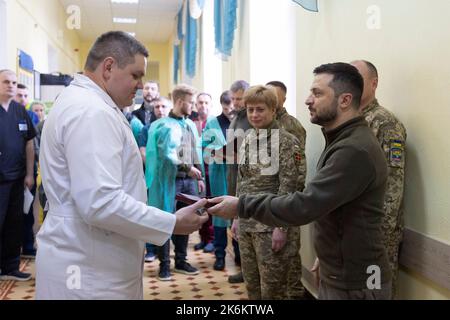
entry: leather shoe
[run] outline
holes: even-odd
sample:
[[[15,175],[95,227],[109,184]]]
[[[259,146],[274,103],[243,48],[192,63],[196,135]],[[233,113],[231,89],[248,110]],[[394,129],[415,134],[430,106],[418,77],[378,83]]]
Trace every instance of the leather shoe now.
[[[199,243],[195,245],[194,244],[194,249],[195,251],[200,250],[204,248],[206,244],[203,242],[201,242]]]
[[[219,271],[220,271],[224,270],[225,266],[225,259],[223,258],[217,258],[214,264],[213,269]]]
[[[228,282],[231,283],[240,283],[244,282],[244,280],[243,276],[242,271],[237,274],[233,275],[232,275],[228,277]]]

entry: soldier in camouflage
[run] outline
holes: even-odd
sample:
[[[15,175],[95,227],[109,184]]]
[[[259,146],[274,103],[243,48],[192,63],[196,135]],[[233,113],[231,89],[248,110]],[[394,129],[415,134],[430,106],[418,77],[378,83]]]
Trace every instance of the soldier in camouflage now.
[[[278,106],[277,105],[276,119],[280,127],[296,137],[300,143],[300,154],[301,160],[299,168],[300,172],[297,191],[303,191],[305,183],[306,173],[306,159],[305,154],[306,132],[299,120],[288,114],[284,107],[284,103],[286,100],[287,89],[284,83],[277,81],[271,81],[265,85],[267,85],[275,88],[277,94]],[[298,245],[294,249],[294,254],[290,260],[290,265],[288,275],[287,295],[288,299],[296,300],[304,298],[305,289],[301,281],[302,273],[302,265],[300,253],[301,241],[301,237],[300,233],[301,227],[291,228],[295,229],[295,239],[293,245]]]
[[[403,216],[403,203],[404,181],[406,131],[404,126],[394,115],[394,114],[380,105],[375,97],[378,81],[378,73],[376,67],[370,62],[363,60],[359,60],[351,63],[357,68],[363,77],[364,81],[364,89],[361,101],[361,111],[367,122],[380,143],[385,154],[388,165],[388,175],[385,199],[384,205],[385,215],[382,226],[387,251],[392,274],[392,297],[395,297],[397,286],[398,262],[399,248],[402,240],[404,227]]]
[[[244,96],[244,100],[246,104],[248,120],[255,129],[246,136],[238,154],[237,195],[266,193],[285,194],[298,190],[300,184],[304,184],[304,176],[301,168],[303,161],[303,151],[297,138],[280,127],[275,119],[277,100],[274,90],[264,86],[255,86],[247,90]],[[298,227],[288,228],[267,226],[253,219],[238,219],[238,226],[239,243],[241,252],[242,268],[249,298],[253,300],[266,299],[287,299],[287,280],[292,258],[298,251]]]

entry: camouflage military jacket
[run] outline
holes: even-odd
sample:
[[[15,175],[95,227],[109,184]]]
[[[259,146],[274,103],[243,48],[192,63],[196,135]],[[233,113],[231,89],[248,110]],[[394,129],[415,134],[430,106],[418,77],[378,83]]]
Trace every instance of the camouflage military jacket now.
[[[302,149],[297,138],[283,129],[279,128],[278,124],[275,120],[266,131],[262,130],[252,130],[246,137],[239,151],[238,160],[237,195],[269,193],[281,195],[296,191],[304,181],[298,181],[305,178],[301,175],[302,159]],[[239,226],[242,231],[251,232],[271,232],[274,228],[251,219],[239,219]]]
[[[404,185],[405,152],[406,130],[402,123],[396,118],[392,112],[379,105],[376,98],[363,110],[363,115],[369,126],[372,130],[380,144],[387,160],[388,168],[388,175],[384,208],[386,215],[382,224],[383,232],[387,238],[392,237],[399,237],[403,228],[403,222],[402,205]]]
[[[300,174],[298,191],[302,191],[304,187],[306,175],[306,170],[307,168],[305,152],[306,136],[306,132],[299,120],[292,116],[288,114],[284,107],[277,111],[276,118],[280,127],[296,137],[299,141],[300,145],[301,159],[300,168],[299,166]]]

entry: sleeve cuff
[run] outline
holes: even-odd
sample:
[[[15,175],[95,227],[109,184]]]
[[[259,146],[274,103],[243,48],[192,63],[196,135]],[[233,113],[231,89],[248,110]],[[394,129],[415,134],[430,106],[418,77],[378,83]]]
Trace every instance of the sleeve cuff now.
[[[238,217],[245,218],[247,218],[247,215],[245,211],[245,203],[246,195],[242,195],[239,197],[238,206]]]

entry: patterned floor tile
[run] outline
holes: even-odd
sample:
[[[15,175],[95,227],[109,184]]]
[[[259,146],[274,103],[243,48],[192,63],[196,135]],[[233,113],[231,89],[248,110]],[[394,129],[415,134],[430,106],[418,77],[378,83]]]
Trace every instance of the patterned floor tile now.
[[[180,274],[173,272],[173,255],[171,256],[172,272],[172,281],[159,281],[157,278],[159,267],[159,261],[157,260],[150,263],[145,263],[143,283],[144,283],[144,300],[232,300],[247,299],[246,290],[244,284],[232,284],[228,283],[228,276],[234,274],[238,271],[234,264],[231,245],[227,248],[226,267],[224,271],[217,271],[213,270],[213,266],[215,259],[214,254],[200,251],[193,251],[193,245],[199,242],[198,232],[190,237],[188,249],[188,262],[199,269],[200,274],[193,276]],[[34,299],[35,292],[34,267],[34,260],[23,259],[20,267],[22,271],[32,273],[33,279],[27,282],[7,281],[0,281],[0,300],[29,300]]]

